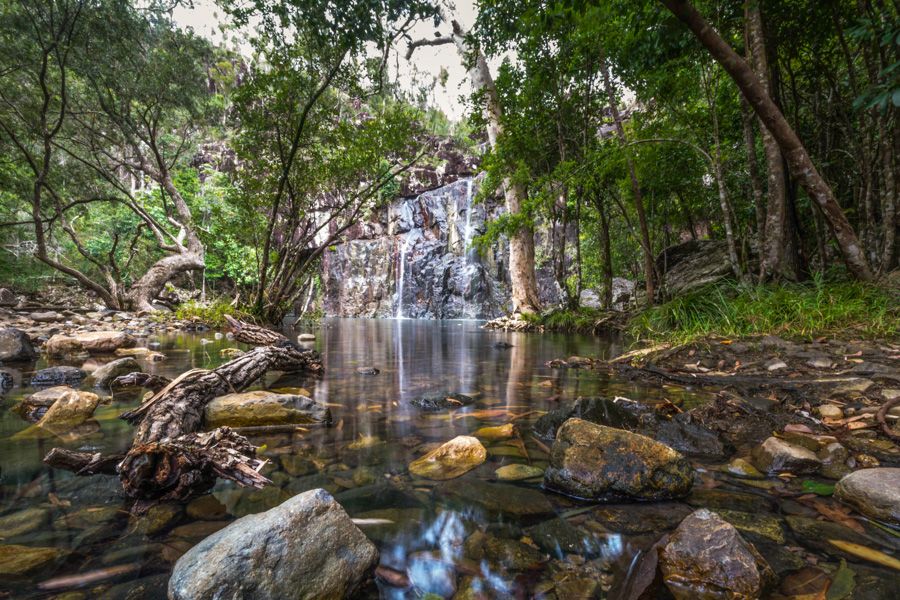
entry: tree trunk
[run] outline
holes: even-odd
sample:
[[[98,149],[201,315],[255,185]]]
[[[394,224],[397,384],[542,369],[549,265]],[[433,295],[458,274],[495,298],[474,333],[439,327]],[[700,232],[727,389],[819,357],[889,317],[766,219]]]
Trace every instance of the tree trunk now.
[[[749,66],[719,35],[703,18],[689,2],[682,0],[660,0],[679,20],[685,23],[698,39],[731,76],[765,126],[775,139],[784,156],[793,175],[823,212],[841,250],[843,258],[850,272],[858,279],[868,281],[873,280],[873,274],[856,234],[835,198],[831,189],[819,173],[802,143],[766,90],[764,85]]]
[[[882,251],[879,269],[881,273],[888,273],[894,266],[897,219],[897,208],[896,203],[897,187],[893,149],[894,145],[894,137],[898,132],[887,125],[888,115],[880,115],[879,123],[880,127],[882,170],[881,208],[882,218]]]
[[[483,110],[489,142],[492,148],[496,149],[498,140],[502,132],[502,110],[494,81],[485,57],[479,49],[471,47],[462,28],[446,6],[441,5],[443,19],[453,27],[451,37],[464,65],[468,65],[468,72],[473,90],[483,95],[484,106]],[[540,312],[540,303],[535,272],[534,231],[531,225],[522,224],[510,237],[510,266],[511,298],[514,312],[525,313]],[[524,185],[507,177],[503,182],[503,188],[507,212],[511,215],[517,215],[522,213],[526,192]]]
[[[601,55],[601,71],[608,100],[618,138],[626,155],[627,164],[634,203],[639,222],[640,236],[643,258],[643,269],[645,277],[645,288],[648,304],[652,304],[654,300],[655,286],[655,265],[642,195],[633,160],[627,145],[627,141],[620,113],[617,106],[615,91],[610,73],[609,65],[604,55]]]
[[[752,110],[747,103],[745,98],[741,95],[743,133],[747,156],[751,197],[755,212],[758,249],[761,253],[765,243],[765,234],[766,208],[763,202],[763,187],[760,176],[759,166],[756,151],[755,133],[753,127]]]
[[[602,264],[604,279],[604,284],[601,299],[601,304],[604,309],[611,309],[613,301],[612,290],[613,292],[613,271],[609,224],[609,220],[605,205],[599,195],[594,198],[596,208],[598,212],[600,220],[600,241]]]

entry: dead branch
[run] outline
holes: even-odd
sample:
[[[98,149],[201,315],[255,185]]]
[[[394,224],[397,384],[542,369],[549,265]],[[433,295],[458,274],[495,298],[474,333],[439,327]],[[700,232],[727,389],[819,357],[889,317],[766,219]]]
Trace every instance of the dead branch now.
[[[405,57],[406,60],[410,60],[415,50],[420,47],[425,46],[436,46],[449,44],[453,43],[452,37],[440,36],[433,38],[426,38],[413,41],[409,44]]]

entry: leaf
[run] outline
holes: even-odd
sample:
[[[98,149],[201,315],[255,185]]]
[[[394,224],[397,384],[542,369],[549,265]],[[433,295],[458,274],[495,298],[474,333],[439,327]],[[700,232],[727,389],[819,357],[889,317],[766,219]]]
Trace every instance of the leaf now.
[[[808,503],[822,515],[830,520],[843,525],[861,534],[865,534],[865,530],[861,524],[849,516],[849,509],[839,506],[830,506],[818,500],[813,500]]]
[[[802,598],[817,599],[824,600],[831,581],[827,573],[820,569],[815,567],[805,567],[797,571],[786,576],[782,582],[779,590],[783,595],[793,599]]]
[[[830,484],[809,480],[804,480],[801,485],[804,492],[811,493],[821,496],[831,496],[834,492],[834,484]]]
[[[850,554],[871,562],[900,571],[900,560],[877,550],[855,543],[842,540],[835,540],[829,539],[828,542],[839,549]]]
[[[813,432],[808,426],[801,424],[797,424],[793,423],[785,426],[783,431],[786,433],[804,433],[813,434]]]
[[[846,561],[841,560],[840,568],[832,575],[832,584],[826,595],[826,600],[844,600],[852,597],[855,587],[855,572],[847,566]]]

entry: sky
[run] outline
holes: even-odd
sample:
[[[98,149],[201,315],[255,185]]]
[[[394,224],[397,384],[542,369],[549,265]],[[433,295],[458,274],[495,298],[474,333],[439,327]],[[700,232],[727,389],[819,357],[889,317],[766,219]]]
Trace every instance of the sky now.
[[[463,116],[465,108],[459,97],[469,94],[471,89],[464,69],[454,46],[449,44],[441,46],[421,47],[417,49],[409,63],[413,63],[416,69],[424,75],[437,77],[443,68],[448,76],[446,87],[435,86],[433,103],[452,119],[456,120]],[[178,4],[173,13],[174,20],[182,27],[191,27],[197,33],[217,42],[223,40],[218,26],[224,17],[222,11],[217,9],[213,0],[194,0],[192,8]],[[456,0],[457,15],[462,26],[468,28],[474,23],[476,12],[474,0]],[[400,54],[400,83],[411,88],[413,70],[404,59],[405,47],[401,41]],[[420,23],[409,33],[413,39],[434,37],[435,29],[431,23]],[[443,35],[450,31],[441,31]]]

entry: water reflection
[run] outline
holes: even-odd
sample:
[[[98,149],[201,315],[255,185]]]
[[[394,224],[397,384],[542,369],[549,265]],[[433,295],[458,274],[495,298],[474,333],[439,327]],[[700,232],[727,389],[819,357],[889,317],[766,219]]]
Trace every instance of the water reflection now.
[[[260,385],[303,388],[333,411],[334,427],[308,426],[293,432],[253,436],[269,463],[264,472],[274,484],[262,490],[246,490],[221,481],[210,495],[186,505],[172,505],[140,519],[130,515],[115,478],[82,478],[45,468],[40,459],[59,439],[9,440],[29,424],[7,409],[32,390],[19,384],[0,400],[0,518],[36,519],[15,530],[0,531],[0,544],[59,548],[65,555],[41,571],[12,583],[0,579],[0,592],[26,598],[50,596],[36,585],[51,577],[92,572],[109,567],[124,567],[103,588],[140,585],[143,598],[165,598],[165,579],[175,560],[194,544],[238,517],[270,509],[297,493],[321,487],[333,494],[352,517],[369,520],[363,530],[380,548],[382,565],[402,575],[397,582],[380,581],[378,594],[386,598],[417,598],[429,592],[445,597],[465,592],[470,595],[571,597],[596,588],[596,594],[627,571],[632,560],[691,511],[687,503],[587,506],[541,490],[539,477],[511,483],[498,481],[497,469],[514,464],[541,470],[548,464],[547,447],[528,433],[538,416],[580,396],[620,396],[651,403],[665,398],[688,405],[706,398],[688,390],[639,385],[590,370],[549,368],[546,361],[575,355],[604,357],[621,351],[621,342],[591,337],[485,332],[473,321],[355,320],[328,320],[312,331],[317,337],[312,346],[322,352],[326,370],[322,379],[270,373]],[[484,441],[489,459],[459,479],[440,483],[410,477],[408,463],[453,437],[513,422],[518,434]],[[172,378],[190,368],[212,368],[225,360],[220,351],[233,343],[206,334],[158,338],[168,361],[143,365],[147,371]],[[128,448],[133,429],[116,416],[139,401],[135,394],[116,394],[94,413],[100,432],[70,447],[110,453]],[[754,488],[755,498],[772,498],[752,509],[737,504],[734,479],[720,485],[721,472],[711,469],[704,475],[714,489],[699,491],[690,503],[781,518],[782,501]],[[415,408],[412,400],[455,393],[471,395],[475,402],[457,410],[428,413]],[[786,550],[796,539],[765,547],[784,563],[793,556]],[[32,370],[46,366],[43,361],[25,369],[20,378],[27,381]]]

